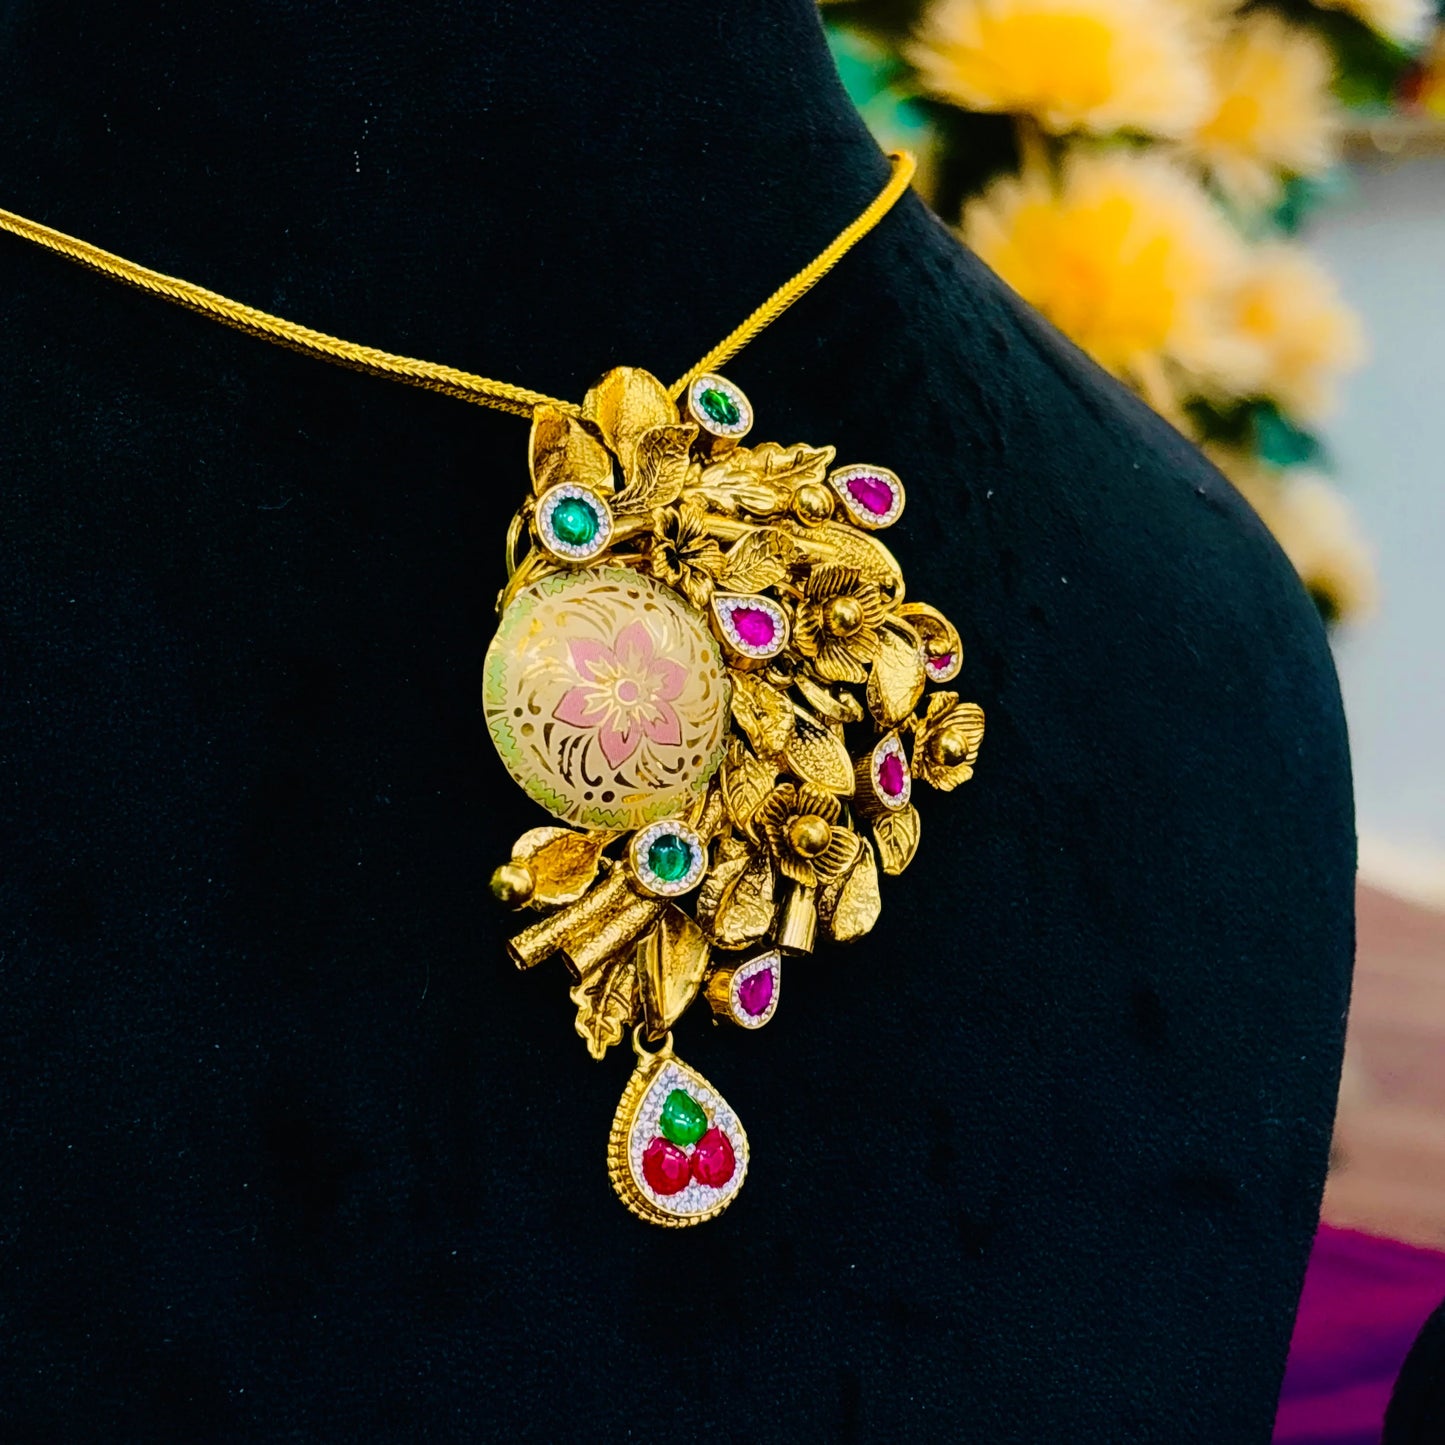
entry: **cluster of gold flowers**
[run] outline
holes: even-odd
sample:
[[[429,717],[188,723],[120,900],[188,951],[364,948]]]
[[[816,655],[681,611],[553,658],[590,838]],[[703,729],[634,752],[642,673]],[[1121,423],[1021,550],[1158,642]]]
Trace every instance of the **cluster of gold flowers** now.
[[[1269,220],[1294,183],[1321,177],[1338,161],[1342,112],[1334,97],[1337,57],[1306,9],[1278,10],[1226,0],[933,0],[903,51],[925,92],[961,109],[1016,117],[1020,165],[965,202],[961,229],[972,248],[1016,290],[1101,363],[1197,440],[1210,439],[1198,418],[1266,404],[1296,427],[1312,426],[1328,413],[1340,377],[1363,357],[1361,330],[1327,274],[1297,242],[1280,236]],[[1320,567],[1340,566],[1334,615],[1347,616],[1370,594],[1362,551],[1310,543],[1323,529],[1325,483],[1313,475],[1300,481],[1271,471],[1249,493],[1316,591]],[[1316,0],[1402,47],[1422,38],[1431,9],[1428,0]],[[1327,526],[1336,540],[1348,525],[1338,507]]]

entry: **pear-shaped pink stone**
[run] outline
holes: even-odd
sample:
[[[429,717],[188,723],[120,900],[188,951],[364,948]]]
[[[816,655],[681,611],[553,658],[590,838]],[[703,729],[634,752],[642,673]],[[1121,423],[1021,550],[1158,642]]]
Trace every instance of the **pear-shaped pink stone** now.
[[[878,780],[880,788],[889,798],[897,798],[903,795],[905,784],[904,762],[897,752],[888,752],[882,759],[878,768]]]
[[[777,634],[776,621],[768,611],[755,607],[738,607],[731,610],[730,619],[740,639],[748,646],[758,648],[769,647],[774,641]]]
[[[894,498],[892,489],[884,478],[863,475],[848,478],[846,482],[847,489],[858,504],[872,515],[880,517],[885,516],[893,506]]]
[[[772,967],[762,969],[743,980],[738,987],[738,999],[740,1007],[749,1017],[757,1018],[766,1012],[772,1000],[774,992],[774,980]]]

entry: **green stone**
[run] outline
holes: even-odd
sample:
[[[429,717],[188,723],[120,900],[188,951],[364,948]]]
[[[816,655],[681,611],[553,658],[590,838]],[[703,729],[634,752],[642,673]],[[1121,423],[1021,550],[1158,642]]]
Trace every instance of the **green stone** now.
[[[680,880],[689,872],[693,862],[692,851],[686,842],[675,834],[664,834],[655,839],[648,848],[647,863],[650,870],[661,881],[671,884]]]
[[[703,390],[698,397],[699,408],[707,418],[716,424],[729,427],[736,426],[741,418],[741,412],[732,396],[718,388],[710,387]]]
[[[679,1147],[696,1143],[708,1129],[708,1120],[706,1114],[696,1101],[682,1089],[674,1089],[667,1096],[661,1113],[659,1126],[664,1137]]]
[[[599,518],[593,508],[579,498],[569,497],[560,501],[550,513],[550,525],[556,536],[563,542],[571,546],[584,547],[591,543],[598,532]]]

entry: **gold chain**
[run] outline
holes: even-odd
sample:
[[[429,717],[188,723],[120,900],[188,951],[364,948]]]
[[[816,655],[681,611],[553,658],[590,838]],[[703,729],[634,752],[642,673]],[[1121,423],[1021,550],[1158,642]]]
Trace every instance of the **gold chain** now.
[[[548,405],[575,416],[578,406],[516,385],[487,378],[452,367],[353,343],[240,303],[198,285],[144,267],[77,238],[0,208],[0,228],[107,276],[198,313],[231,328],[324,361],[528,418],[538,405]],[[675,401],[695,376],[721,366],[820,280],[884,217],[907,188],[916,167],[912,157],[904,151],[890,155],[892,175],[881,193],[823,252],[783,285],[669,389]]]

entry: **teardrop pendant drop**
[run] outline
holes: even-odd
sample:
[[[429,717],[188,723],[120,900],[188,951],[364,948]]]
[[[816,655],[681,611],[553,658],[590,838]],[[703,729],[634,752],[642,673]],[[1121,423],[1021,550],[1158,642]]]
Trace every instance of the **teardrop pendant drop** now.
[[[665,1227],[687,1227],[715,1217],[731,1203],[742,1187],[748,1166],[748,1141],[736,1114],[711,1084],[673,1054],[670,1033],[657,1052],[649,1054],[641,1045],[639,1029],[632,1040],[639,1061],[620,1099],[609,1139],[608,1168],[613,1186],[628,1209],[643,1220]]]

